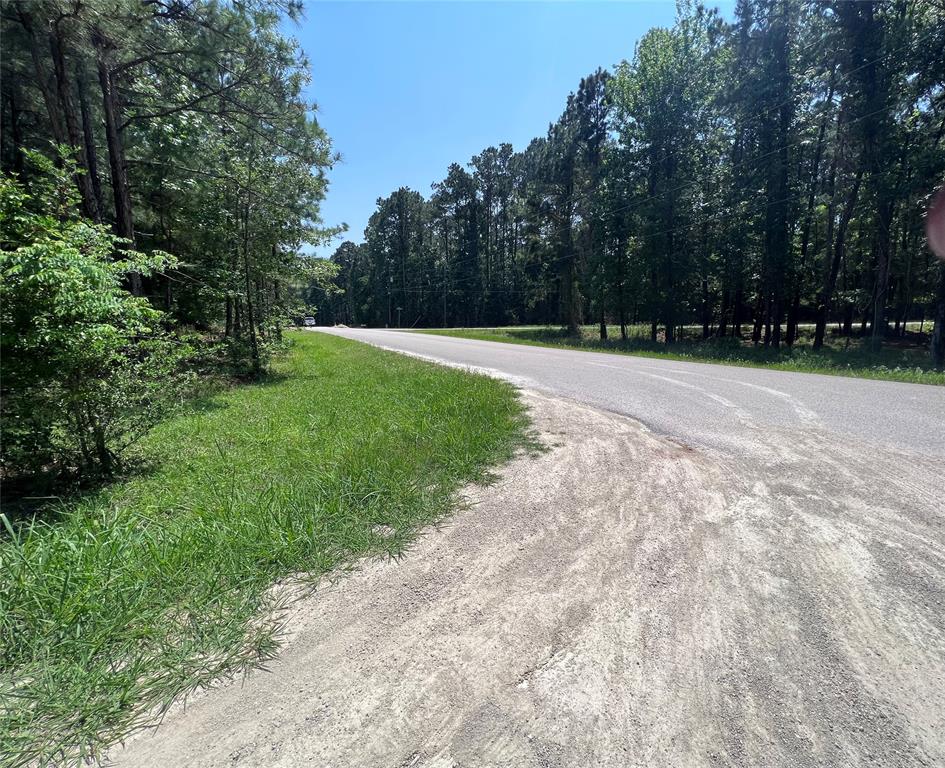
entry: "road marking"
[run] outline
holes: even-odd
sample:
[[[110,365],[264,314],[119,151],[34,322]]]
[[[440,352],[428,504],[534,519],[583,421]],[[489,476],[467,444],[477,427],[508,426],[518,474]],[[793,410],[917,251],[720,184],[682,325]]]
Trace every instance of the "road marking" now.
[[[590,365],[612,369],[628,374],[637,374],[661,380],[688,389],[695,391],[733,411],[737,419],[745,425],[750,425],[754,423],[750,414],[736,403],[706,389],[684,381],[661,375],[648,373],[636,370],[629,370],[625,367],[589,361]]]
[[[737,419],[745,425],[749,425],[753,424],[753,420],[749,412],[745,410],[732,401],[706,389],[680,380],[658,374],[642,373],[642,375],[652,378],[658,379],[685,388],[693,390],[718,403],[734,411]]]
[[[697,376],[715,381],[722,381],[739,385],[762,391],[787,402],[803,422],[811,426],[823,426],[822,421],[817,413],[810,409],[797,399],[788,393],[776,389],[731,378],[709,375],[691,371],[676,370],[672,372],[686,375]],[[648,367],[652,370],[662,370],[656,368]]]

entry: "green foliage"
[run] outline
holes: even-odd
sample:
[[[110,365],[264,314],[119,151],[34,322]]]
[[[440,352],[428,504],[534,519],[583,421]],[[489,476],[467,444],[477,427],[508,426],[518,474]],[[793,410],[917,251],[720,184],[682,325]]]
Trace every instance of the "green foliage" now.
[[[907,324],[945,312],[945,269],[926,247],[922,219],[931,193],[942,184],[945,162],[942,146],[945,99],[945,14],[940,4],[912,0],[814,4],[800,0],[739,0],[730,24],[717,13],[685,0],[673,25],[650,30],[611,72],[600,70],[583,77],[546,133],[517,153],[507,144],[486,148],[464,165],[453,163],[427,200],[405,188],[381,199],[360,245],[345,242],[336,253],[344,295],[321,297],[323,321],[360,325],[396,325],[399,305],[404,327],[561,323],[577,338],[579,325],[594,320],[604,341],[612,323],[622,335],[633,324],[650,323],[649,341],[673,345],[677,326],[699,324],[703,339],[745,339],[767,350],[794,346],[802,323],[816,323],[813,347],[829,345],[828,323],[838,321],[847,340],[862,336],[926,352],[930,334],[906,331]]]
[[[177,261],[158,270],[129,272],[129,288],[166,312],[165,323],[225,337],[226,365],[238,374],[260,375],[267,369],[270,349],[278,347],[282,326],[300,308],[300,293],[311,285],[324,285],[323,269],[312,267],[300,252],[305,243],[317,243],[337,231],[321,223],[318,210],[327,186],[326,171],[335,160],[331,144],[303,93],[310,76],[307,62],[297,44],[280,31],[284,15],[295,17],[298,4],[263,0],[235,3],[200,0],[182,3],[143,3],[136,0],[79,4],[47,0],[15,4],[3,16],[3,136],[2,167],[35,185],[35,170],[24,166],[22,148],[45,148],[53,144],[68,146],[78,168],[72,177],[84,218],[111,223],[126,248],[174,253]]]
[[[124,448],[189,388],[195,375],[257,377],[265,374],[285,324],[302,311],[312,312],[312,287],[330,296],[334,265],[306,258],[301,249],[336,232],[320,223],[319,209],[335,154],[303,93],[309,79],[308,65],[298,45],[280,32],[284,14],[295,18],[297,4],[264,0],[236,3],[207,0],[171,4],[120,0],[110,3],[15,2],[2,16],[2,146],[4,227],[4,472],[63,470],[108,473]]]
[[[154,469],[58,508],[55,522],[36,521],[6,530],[0,542],[0,763],[71,763],[96,754],[180,693],[262,662],[273,655],[288,590],[270,591],[274,581],[302,573],[305,586],[313,586],[325,572],[366,554],[400,554],[418,529],[447,513],[463,483],[488,480],[490,465],[509,458],[524,439],[525,413],[512,387],[488,377],[447,369],[323,334],[294,333],[290,355],[276,363],[273,377],[264,383],[236,388],[194,405],[187,412],[159,425],[141,444]]]
[[[129,273],[149,274],[174,263],[165,254],[146,255],[128,249],[104,227],[77,217],[69,165],[59,172],[46,163],[46,172],[29,191],[9,176],[0,176],[0,337],[3,365],[3,472],[8,475],[53,468],[75,467],[86,472],[110,473],[125,448],[152,424],[180,384],[177,370],[181,356],[161,328],[162,315],[144,299],[131,296],[125,286]]]

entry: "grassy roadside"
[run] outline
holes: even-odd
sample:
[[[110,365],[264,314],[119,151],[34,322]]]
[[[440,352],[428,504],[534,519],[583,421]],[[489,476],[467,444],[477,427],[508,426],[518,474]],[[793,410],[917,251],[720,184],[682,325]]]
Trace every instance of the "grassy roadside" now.
[[[234,389],[156,427],[142,447],[150,469],[89,496],[60,506],[50,518],[0,532],[0,764],[73,763],[94,755],[177,696],[211,680],[248,668],[271,656],[277,646],[280,604],[270,587],[279,580],[302,572],[309,583],[365,554],[402,551],[416,530],[447,513],[461,484],[487,479],[489,467],[508,459],[526,439],[526,418],[512,386],[489,378],[437,366],[324,334],[294,333],[293,348],[266,383]]]
[[[421,333],[508,343],[615,353],[683,361],[770,368],[780,370],[940,385],[945,385],[945,372],[931,370],[927,351],[915,349],[886,349],[878,354],[868,351],[861,342],[854,341],[848,346],[834,343],[815,353],[803,339],[791,349],[773,350],[753,347],[733,340],[718,341],[682,340],[669,351],[665,347],[633,334],[626,342],[619,339],[619,328],[609,328],[610,339],[604,342],[599,339],[597,326],[585,326],[579,339],[556,327],[519,326],[491,328],[417,329]]]

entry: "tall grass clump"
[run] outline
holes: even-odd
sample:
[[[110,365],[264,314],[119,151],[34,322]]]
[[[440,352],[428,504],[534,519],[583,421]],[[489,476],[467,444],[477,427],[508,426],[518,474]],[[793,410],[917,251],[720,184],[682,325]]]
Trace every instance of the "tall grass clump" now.
[[[281,603],[273,584],[288,577],[314,586],[321,576],[370,553],[400,553],[417,529],[447,513],[463,483],[486,480],[490,467],[509,458],[525,440],[525,411],[510,386],[489,378],[440,367],[326,335],[294,333],[291,351],[264,383],[241,387],[196,404],[184,414],[161,424],[145,439],[143,450],[149,464],[137,474],[77,500],[61,502],[26,521],[3,520],[0,572],[0,758],[2,765],[75,763],[101,755],[100,749],[147,720],[176,697],[217,678],[242,671],[272,656],[277,646]]]

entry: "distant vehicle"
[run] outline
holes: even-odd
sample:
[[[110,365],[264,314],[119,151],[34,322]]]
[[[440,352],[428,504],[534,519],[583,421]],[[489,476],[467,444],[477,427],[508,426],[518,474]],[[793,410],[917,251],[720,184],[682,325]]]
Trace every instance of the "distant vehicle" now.
[[[315,317],[309,316],[305,316],[303,319],[303,326],[308,327],[312,327],[316,325]]]

